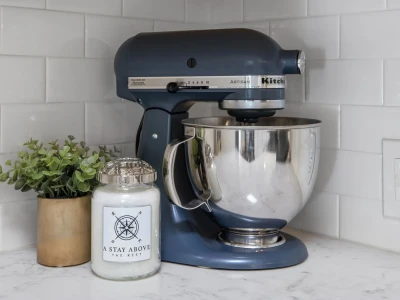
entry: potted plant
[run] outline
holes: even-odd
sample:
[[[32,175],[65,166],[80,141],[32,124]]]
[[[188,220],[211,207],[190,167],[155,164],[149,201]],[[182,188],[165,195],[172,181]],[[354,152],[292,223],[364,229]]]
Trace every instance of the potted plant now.
[[[110,161],[117,151],[108,150],[105,146],[99,148],[98,152],[94,151],[90,152],[90,148],[86,146],[85,142],[76,143],[73,136],[69,136],[61,146],[57,140],[50,143],[48,147],[36,140],[31,139],[23,145],[28,149],[17,154],[19,158],[13,162],[9,160],[5,164],[10,168],[5,172],[0,165],[0,181],[15,185],[15,189],[24,192],[34,190],[38,195],[37,261],[42,265],[59,267],[77,265],[90,261],[91,231],[91,193],[98,184],[95,177],[98,170],[102,168],[105,162]]]

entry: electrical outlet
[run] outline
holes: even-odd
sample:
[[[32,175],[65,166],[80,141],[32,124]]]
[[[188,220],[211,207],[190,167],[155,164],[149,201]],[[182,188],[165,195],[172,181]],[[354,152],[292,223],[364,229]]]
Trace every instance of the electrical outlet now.
[[[383,201],[384,206],[383,209],[384,216],[391,217],[400,218],[400,140],[388,140],[384,139],[383,142]]]

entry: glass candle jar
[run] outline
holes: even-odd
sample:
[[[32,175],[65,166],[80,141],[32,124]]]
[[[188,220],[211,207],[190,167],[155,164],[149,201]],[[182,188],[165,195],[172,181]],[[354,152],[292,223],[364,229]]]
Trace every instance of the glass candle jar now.
[[[154,274],[159,268],[161,263],[160,258],[160,191],[154,183],[157,176],[156,172],[148,163],[136,158],[122,158],[108,163],[97,176],[102,185],[93,192],[92,200],[92,270],[98,275],[104,278],[116,280],[129,280],[143,278]]]

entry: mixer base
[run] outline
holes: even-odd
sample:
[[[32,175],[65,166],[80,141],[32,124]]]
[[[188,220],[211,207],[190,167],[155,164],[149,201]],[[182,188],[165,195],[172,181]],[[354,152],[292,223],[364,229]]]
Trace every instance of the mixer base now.
[[[252,270],[273,269],[293,266],[302,263],[307,259],[308,255],[306,247],[302,241],[291,235],[284,233],[280,233],[286,242],[281,245],[276,247],[260,249],[261,248],[254,249],[234,247],[222,243],[216,239],[210,239],[194,235],[192,236],[196,241],[191,242],[187,240],[182,244],[175,240],[175,247],[169,251],[162,252],[162,260],[164,261],[207,268],[234,270]]]

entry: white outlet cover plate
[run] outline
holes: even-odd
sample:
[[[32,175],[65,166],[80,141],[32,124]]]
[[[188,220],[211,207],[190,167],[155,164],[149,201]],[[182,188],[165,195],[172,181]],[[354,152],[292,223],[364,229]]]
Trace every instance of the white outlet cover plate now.
[[[383,142],[383,212],[384,216],[389,217],[400,218],[400,140],[392,140],[384,139]]]

